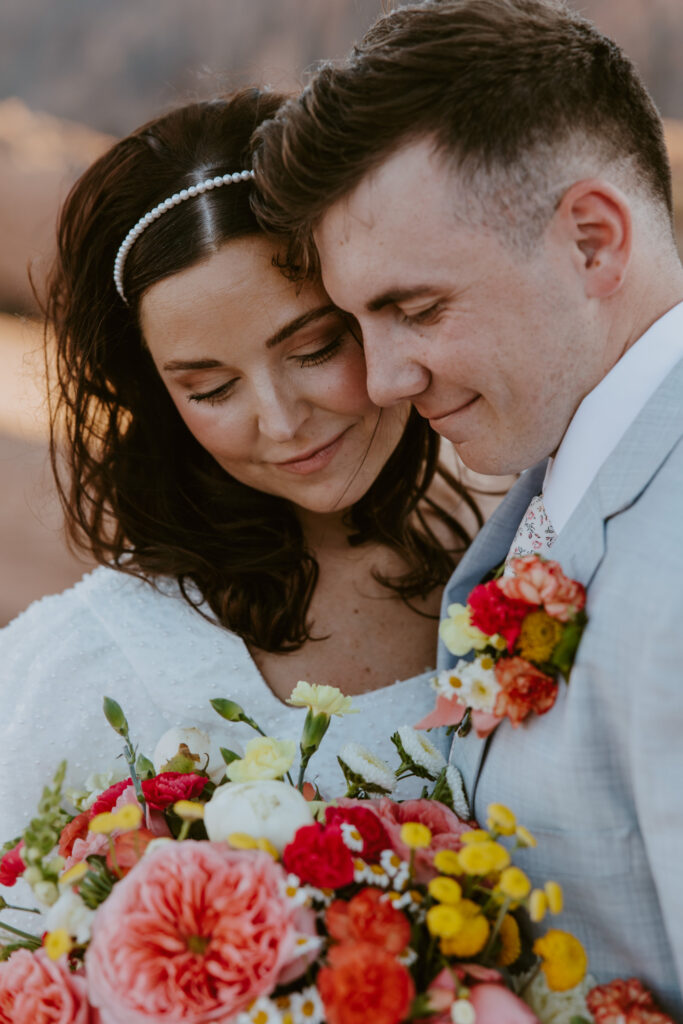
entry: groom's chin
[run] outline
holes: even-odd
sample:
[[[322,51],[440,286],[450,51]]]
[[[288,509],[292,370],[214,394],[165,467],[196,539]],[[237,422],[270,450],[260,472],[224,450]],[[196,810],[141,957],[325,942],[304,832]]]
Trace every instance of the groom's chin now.
[[[458,456],[467,468],[479,474],[490,476],[507,476],[520,473],[538,463],[548,455],[547,445],[542,443],[530,444],[516,443],[509,437],[504,440],[494,437],[479,436],[469,440],[458,442],[452,442]]]

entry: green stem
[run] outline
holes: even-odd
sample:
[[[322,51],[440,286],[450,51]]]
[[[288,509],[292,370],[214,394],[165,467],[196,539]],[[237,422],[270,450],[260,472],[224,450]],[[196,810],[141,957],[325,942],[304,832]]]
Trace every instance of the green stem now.
[[[126,743],[124,747],[124,755],[128,764],[130,776],[133,782],[136,794],[141,807],[144,811],[146,804],[142,788],[141,781],[137,774],[135,763],[136,759],[134,750],[130,742],[128,735],[126,734]]]
[[[508,911],[511,902],[510,898],[506,898],[500,908],[494,925],[481,958],[485,961],[490,954],[501,927],[502,922]]]
[[[28,908],[10,904],[3,900],[2,901],[2,909],[8,909],[30,913],[36,914],[40,914],[42,912],[35,908]]]
[[[38,943],[36,948],[40,946],[41,942],[36,936],[22,930],[1,922],[0,923],[0,928],[20,937]]]

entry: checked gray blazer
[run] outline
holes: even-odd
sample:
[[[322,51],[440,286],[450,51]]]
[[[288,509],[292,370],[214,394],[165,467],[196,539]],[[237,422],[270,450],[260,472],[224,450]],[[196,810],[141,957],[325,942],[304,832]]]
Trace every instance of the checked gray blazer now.
[[[506,803],[539,840],[537,848],[516,852],[515,860],[538,884],[553,878],[565,888],[565,912],[539,926],[564,928],[579,937],[588,951],[591,972],[601,981],[630,976],[641,978],[676,1021],[683,1018],[683,360],[672,370],[607,459],[552,548],[552,558],[587,587],[587,624],[568,685],[561,681],[557,703],[545,716],[532,716],[515,730],[507,720],[485,741],[473,734],[453,741],[449,759],[461,770],[475,818],[484,823],[489,802]],[[524,473],[473,543],[447,586],[442,607],[465,601],[469,592],[491,568],[503,561],[531,497],[541,491],[545,462]],[[440,645],[439,668],[451,667],[456,659]]]

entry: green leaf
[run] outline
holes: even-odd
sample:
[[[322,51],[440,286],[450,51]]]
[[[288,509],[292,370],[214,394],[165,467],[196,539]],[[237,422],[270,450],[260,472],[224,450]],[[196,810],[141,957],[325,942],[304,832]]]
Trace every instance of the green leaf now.
[[[220,752],[226,765],[228,765],[237,760],[241,759],[240,755],[233,751],[227,748],[220,747]]]
[[[153,763],[143,754],[138,754],[136,761],[136,771],[139,777],[145,779],[151,779],[156,773]]]
[[[584,613],[580,613],[576,618],[565,625],[563,634],[555,648],[551,657],[551,663],[567,680],[569,676],[587,619]]]

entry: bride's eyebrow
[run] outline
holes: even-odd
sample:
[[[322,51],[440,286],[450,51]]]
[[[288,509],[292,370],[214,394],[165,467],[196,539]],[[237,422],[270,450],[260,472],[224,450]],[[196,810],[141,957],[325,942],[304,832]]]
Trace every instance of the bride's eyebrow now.
[[[333,313],[339,313],[337,307],[330,303],[324,306],[308,311],[285,324],[266,340],[265,344],[267,349],[273,348],[305,327]]]

